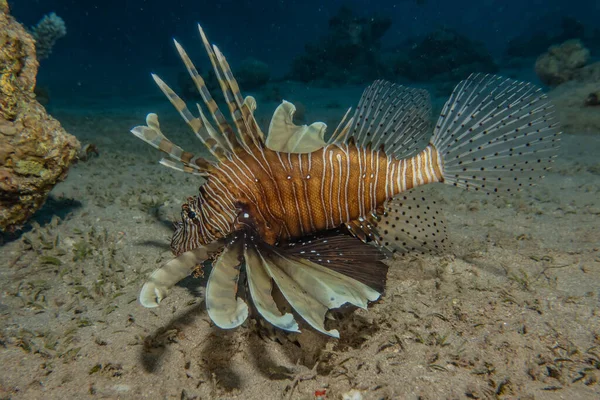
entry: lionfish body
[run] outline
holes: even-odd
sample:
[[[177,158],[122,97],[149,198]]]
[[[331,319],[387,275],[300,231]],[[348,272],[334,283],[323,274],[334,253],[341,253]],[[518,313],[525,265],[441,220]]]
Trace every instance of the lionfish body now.
[[[273,245],[342,226],[381,209],[386,201],[398,194],[420,185],[441,181],[443,178],[437,152],[433,146],[429,146],[421,153],[408,159],[398,160],[388,155],[381,149],[360,148],[353,143],[331,144],[309,153],[283,153],[264,148],[259,148],[216,166],[206,184],[201,187],[199,196],[192,199],[185,209],[194,213],[205,212],[205,218],[198,222],[199,228],[196,235],[189,234],[184,248],[188,250],[214,241],[248,225],[267,243]],[[253,218],[248,223],[249,217],[243,218],[244,213]]]
[[[257,105],[252,97],[243,98],[225,58],[215,46],[210,46],[201,28],[200,33],[227,103],[235,129],[227,122],[187,54],[178,43],[174,42],[216,126],[212,125],[198,104],[199,115],[194,117],[183,101],[156,75],[155,81],[213,157],[213,161],[190,154],[169,141],[161,131],[156,114],[148,114],[147,125],[133,128],[132,133],[170,156],[161,164],[207,178],[198,195],[190,198],[182,207],[182,221],[177,224],[170,248],[177,257],[153,273],[142,289],[139,300],[145,307],[156,307],[171,287],[207,260],[214,264],[206,287],[206,306],[211,319],[223,329],[241,325],[250,313],[247,303],[237,294],[242,266],[246,274],[249,295],[257,312],[274,326],[290,331],[300,330],[292,314],[282,312],[272,296],[275,285],[295,312],[317,330],[336,337],[339,332],[325,329],[324,318],[327,311],[347,303],[363,308],[380,297],[388,267],[381,261],[393,252],[442,251],[446,242],[444,224],[434,202],[412,188],[438,182],[486,192],[513,191],[532,183],[552,159],[557,148],[558,126],[546,97],[533,85],[495,76],[473,75],[458,85],[444,107],[428,142],[430,111],[428,92],[379,80],[366,89],[351,119],[348,111],[328,142],[324,141],[325,123],[297,126],[293,123],[294,105],[285,101],[275,110],[266,139],[252,115]]]

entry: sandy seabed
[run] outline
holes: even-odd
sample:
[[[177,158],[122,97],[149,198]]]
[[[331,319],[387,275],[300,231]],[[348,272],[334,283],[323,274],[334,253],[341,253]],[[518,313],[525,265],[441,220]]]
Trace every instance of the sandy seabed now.
[[[315,399],[315,392],[324,391],[327,399],[451,399],[460,398],[583,399],[600,398],[600,140],[600,135],[564,135],[561,152],[553,171],[538,186],[509,198],[496,198],[444,187],[432,187],[443,206],[452,247],[444,256],[413,256],[391,261],[385,296],[366,310],[345,310],[332,313],[331,325],[340,330],[341,339],[328,338],[304,326],[302,334],[286,334],[268,329],[255,317],[234,331],[222,331],[211,324],[203,303],[204,279],[185,279],[157,309],[144,309],[136,298],[147,274],[171,258],[168,244],[172,228],[165,222],[177,218],[182,200],[198,191],[199,180],[158,166],[158,153],[126,132],[133,126],[143,123],[144,112],[73,112],[55,109],[55,116],[84,143],[96,143],[101,156],[75,166],[64,183],[60,183],[28,232],[5,240],[0,253],[0,399],[72,399],[95,398],[126,399]],[[168,113],[162,121],[165,133],[187,150],[200,148],[179,120]],[[345,111],[334,102],[313,103],[308,118],[319,115],[331,116],[330,128]],[[265,113],[272,112],[275,104],[267,105]]]

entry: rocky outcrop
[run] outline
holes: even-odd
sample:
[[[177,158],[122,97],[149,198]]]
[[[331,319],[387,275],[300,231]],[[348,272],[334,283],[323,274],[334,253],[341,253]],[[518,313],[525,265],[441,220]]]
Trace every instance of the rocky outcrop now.
[[[555,87],[548,93],[556,108],[561,126],[566,133],[600,133],[600,62],[587,64],[590,58],[590,51],[578,40],[570,40],[559,45],[551,46],[546,53],[542,54],[536,62],[535,69],[541,81],[550,86]]]
[[[37,102],[34,91],[38,66],[34,42],[30,34],[10,16],[6,0],[0,0],[0,229],[10,231],[17,229],[42,206],[48,194],[55,184],[66,176],[69,167],[76,157],[80,145],[76,138],[65,131],[57,120],[48,115],[44,107]]]
[[[494,73],[498,69],[492,57],[482,42],[472,40],[454,30],[445,28],[433,31],[421,39],[415,38],[408,39],[407,44],[411,43],[410,48],[403,52],[394,65],[396,75],[415,81],[428,82],[432,80],[445,81],[457,81],[465,78],[474,72],[481,72]]]
[[[342,7],[336,15],[330,19],[328,32],[316,43],[311,43],[306,45],[304,54],[300,55],[293,61],[288,78],[303,82],[319,82],[325,84],[337,84],[367,82],[383,75],[386,68],[378,57],[381,46],[381,39],[391,25],[391,19],[384,17],[358,17],[349,7]]]
[[[576,79],[581,70],[587,63],[590,57],[590,51],[578,40],[569,40],[559,45],[550,47],[547,52],[538,57],[535,66],[536,73],[542,82],[549,86],[555,86]]]

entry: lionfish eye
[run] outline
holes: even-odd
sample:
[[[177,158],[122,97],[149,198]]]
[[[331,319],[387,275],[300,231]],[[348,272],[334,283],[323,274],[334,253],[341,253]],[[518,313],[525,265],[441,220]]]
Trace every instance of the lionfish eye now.
[[[192,211],[189,211],[188,213],[188,217],[191,219],[195,219],[196,217],[196,213]]]

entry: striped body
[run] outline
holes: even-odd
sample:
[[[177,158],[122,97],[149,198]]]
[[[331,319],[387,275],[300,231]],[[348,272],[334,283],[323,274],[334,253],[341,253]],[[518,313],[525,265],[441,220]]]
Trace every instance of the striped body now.
[[[348,222],[367,216],[397,194],[417,186],[442,180],[441,162],[434,147],[430,145],[415,157],[399,160],[387,155],[383,151],[360,148],[353,144],[336,143],[310,153],[283,153],[264,148],[256,148],[251,152],[245,152],[215,166],[206,184],[200,188],[200,195],[195,199],[197,207],[204,214],[197,220],[201,226],[198,244],[194,241],[185,246],[193,248],[213,241],[247,225],[251,225],[265,242],[273,244],[338,227]]]

